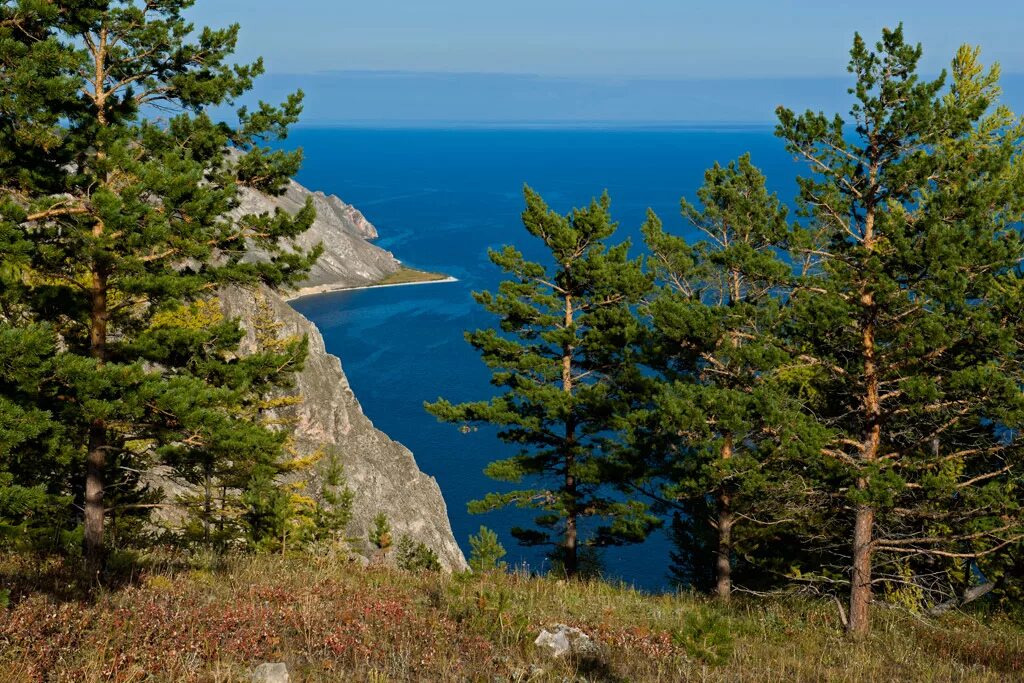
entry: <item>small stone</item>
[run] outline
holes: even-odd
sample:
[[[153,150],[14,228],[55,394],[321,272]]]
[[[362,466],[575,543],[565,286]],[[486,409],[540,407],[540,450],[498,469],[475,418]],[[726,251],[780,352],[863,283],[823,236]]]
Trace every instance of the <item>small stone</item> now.
[[[557,629],[553,634],[544,628],[540,633],[535,641],[535,645],[541,649],[545,654],[553,658],[558,658],[568,654],[571,650],[571,646],[566,634],[562,631]]]
[[[571,653],[576,656],[583,658],[597,658],[600,654],[600,648],[590,637],[579,629],[562,624],[557,624],[551,632],[544,628],[535,640],[535,644],[545,654],[556,659]]]
[[[290,676],[287,667],[285,663],[263,663],[254,670],[251,676],[252,683],[290,683]]]

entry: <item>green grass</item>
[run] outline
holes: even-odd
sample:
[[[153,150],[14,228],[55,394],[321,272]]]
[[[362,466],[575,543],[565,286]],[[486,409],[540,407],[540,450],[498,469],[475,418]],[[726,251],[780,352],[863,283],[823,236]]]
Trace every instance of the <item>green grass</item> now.
[[[107,681],[121,683],[149,681],[245,681],[251,668],[264,661],[286,661],[295,682],[360,681],[998,681],[1024,680],[1024,631],[1002,621],[983,622],[960,613],[933,622],[893,609],[877,608],[874,632],[864,644],[845,641],[833,602],[801,599],[739,599],[727,609],[690,595],[652,596],[599,582],[578,583],[514,575],[460,576],[414,574],[384,567],[365,568],[341,558],[242,557],[200,564],[151,560],[125,574],[129,581],[86,600],[79,597],[60,563],[34,564],[20,557],[0,561],[0,587],[11,590],[11,606],[0,615],[0,681]],[[532,644],[540,628],[556,623],[578,626],[602,644],[602,657],[592,661],[546,661]]]
[[[376,283],[376,285],[391,285],[438,281],[447,279],[448,275],[417,270],[404,267],[393,273]]]

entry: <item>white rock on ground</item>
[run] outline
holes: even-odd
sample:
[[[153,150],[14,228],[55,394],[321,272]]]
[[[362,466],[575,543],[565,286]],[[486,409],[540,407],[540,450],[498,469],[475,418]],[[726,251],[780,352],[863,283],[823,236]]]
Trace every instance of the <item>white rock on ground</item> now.
[[[599,655],[600,651],[596,643],[586,634],[579,629],[562,624],[558,624],[553,627],[552,631],[542,630],[535,641],[535,645],[545,654],[553,658],[560,658],[569,654],[581,657],[595,657]]]
[[[284,663],[264,663],[255,668],[250,679],[254,683],[290,683],[290,676],[287,667]]]

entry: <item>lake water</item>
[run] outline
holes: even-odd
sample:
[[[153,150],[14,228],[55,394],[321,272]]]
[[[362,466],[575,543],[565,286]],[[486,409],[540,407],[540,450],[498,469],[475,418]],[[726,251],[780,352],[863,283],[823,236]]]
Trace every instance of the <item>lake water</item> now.
[[[544,250],[524,231],[519,220],[524,182],[538,190],[552,207],[562,212],[584,204],[607,188],[622,235],[639,247],[639,228],[649,206],[659,213],[668,230],[693,238],[679,214],[679,198],[685,195],[692,200],[706,168],[716,161],[724,164],[747,151],[769,178],[769,186],[787,200],[794,194],[797,166],[769,128],[706,128],[671,130],[422,130],[296,129],[288,142],[304,147],[307,161],[297,179],[309,188],[336,194],[361,210],[380,232],[378,243],[410,266],[457,276],[458,282],[330,294],[302,299],[293,304],[321,329],[328,351],[339,357],[365,412],[379,428],[412,450],[421,469],[437,479],[446,500],[455,536],[468,555],[468,536],[485,524],[496,531],[509,552],[508,561],[544,571],[543,551],[519,547],[507,532],[511,526],[528,522],[529,516],[516,509],[469,516],[465,503],[504,486],[481,474],[486,463],[513,453],[487,429],[463,435],[454,425],[440,424],[423,410],[423,402],[441,396],[456,401],[485,399],[493,394],[487,369],[463,338],[464,330],[490,326],[493,319],[473,302],[470,292],[495,288],[501,273],[487,259],[487,250],[512,242],[533,259],[543,258]],[[604,559],[607,575],[652,591],[667,587],[668,542],[660,532],[641,545],[606,550]]]

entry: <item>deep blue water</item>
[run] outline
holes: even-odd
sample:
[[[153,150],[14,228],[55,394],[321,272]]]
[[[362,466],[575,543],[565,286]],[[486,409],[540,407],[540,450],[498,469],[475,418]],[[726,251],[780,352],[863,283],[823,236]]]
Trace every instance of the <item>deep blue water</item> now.
[[[328,351],[339,356],[363,409],[379,428],[411,448],[422,470],[438,478],[456,537],[468,554],[468,536],[485,524],[498,532],[509,553],[507,561],[544,570],[541,550],[518,547],[507,531],[529,517],[516,510],[469,516],[465,503],[503,486],[481,474],[486,463],[512,453],[488,429],[464,435],[453,425],[440,424],[422,409],[423,402],[443,396],[455,402],[490,397],[489,373],[462,337],[465,330],[489,326],[493,320],[472,301],[471,292],[495,287],[501,274],[487,259],[487,249],[513,242],[531,258],[542,258],[543,251],[521,227],[522,185],[529,182],[559,212],[584,204],[607,188],[622,235],[640,246],[638,229],[649,206],[656,210],[669,230],[693,238],[679,214],[679,198],[685,194],[693,201],[705,168],[717,161],[724,164],[748,150],[769,179],[769,186],[787,201],[795,191],[794,175],[800,170],[768,128],[705,128],[657,131],[617,130],[424,130],[297,129],[289,142],[303,147],[307,158],[298,180],[309,188],[337,194],[363,211],[381,234],[378,243],[409,265],[458,277],[457,283],[375,289],[310,297],[295,302],[295,307],[315,322],[324,336]],[[665,587],[668,542],[658,533],[642,545],[605,551],[606,574],[654,591]]]

